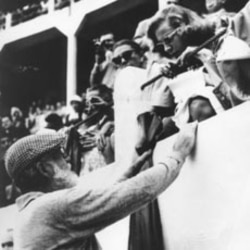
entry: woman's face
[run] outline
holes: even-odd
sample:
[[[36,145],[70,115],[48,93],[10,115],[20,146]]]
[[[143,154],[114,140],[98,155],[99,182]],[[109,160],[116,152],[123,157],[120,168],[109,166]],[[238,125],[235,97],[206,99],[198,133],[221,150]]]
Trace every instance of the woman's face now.
[[[181,38],[177,33],[177,28],[172,27],[167,19],[166,21],[162,22],[156,30],[155,32],[155,36],[158,42],[158,44],[162,44],[164,47],[166,53],[171,57],[178,57],[184,51],[186,47],[184,42]],[[186,25],[184,23],[180,21],[180,24],[179,22],[178,27],[181,27],[182,25]]]

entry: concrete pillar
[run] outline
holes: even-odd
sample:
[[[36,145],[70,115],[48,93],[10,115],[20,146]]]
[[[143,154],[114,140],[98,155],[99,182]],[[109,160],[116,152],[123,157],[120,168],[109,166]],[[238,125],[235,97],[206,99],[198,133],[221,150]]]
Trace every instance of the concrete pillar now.
[[[74,15],[73,14],[74,4],[75,6],[74,1],[75,0],[70,0],[69,13],[70,16]]]
[[[48,0],[48,13],[50,13],[54,12],[55,6],[55,0]]]
[[[67,71],[66,94],[66,101],[68,105],[70,100],[71,96],[77,93],[77,76],[76,78],[77,69],[76,71],[77,65],[77,40],[74,34],[67,36]]]
[[[12,15],[9,11],[6,15],[6,23],[5,21],[6,29],[7,29],[11,27]]]
[[[159,9],[163,9],[166,5],[166,0],[158,0],[158,3]]]

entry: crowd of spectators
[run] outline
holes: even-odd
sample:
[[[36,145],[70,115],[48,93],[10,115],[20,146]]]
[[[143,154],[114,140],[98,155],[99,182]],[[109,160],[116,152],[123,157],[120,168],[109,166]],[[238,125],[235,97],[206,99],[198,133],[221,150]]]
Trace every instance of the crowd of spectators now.
[[[18,7],[14,10],[8,13],[11,14],[11,26],[15,26],[16,25],[32,19],[39,16],[46,14],[49,12],[49,4],[50,4],[48,0],[42,0],[36,2]],[[71,3],[70,0],[53,0],[54,2],[54,8],[55,10],[59,10],[64,8],[70,6]],[[0,30],[2,30],[6,28],[6,13],[0,11]],[[80,0],[74,0],[74,2],[78,2]]]
[[[5,26],[6,18],[4,13],[0,11],[0,30],[3,29],[5,29]]]
[[[12,14],[11,25],[14,26],[18,24],[34,18],[41,15],[48,13],[48,8],[47,4],[48,2],[49,1],[46,0],[36,3],[29,4],[16,9],[16,10],[12,12]]]
[[[65,151],[72,170],[79,175],[83,175],[114,162],[114,143],[115,129],[114,125],[113,96],[114,84],[120,72],[130,67],[144,69],[149,79],[158,74],[161,76],[145,85],[141,93],[141,101],[147,100],[151,106],[138,115],[138,120],[140,131],[138,141],[135,146],[138,156],[144,153],[149,149],[153,149],[156,142],[178,132],[183,125],[195,121],[201,122],[249,99],[250,89],[248,83],[250,79],[249,71],[250,59],[249,34],[244,29],[244,36],[239,29],[238,16],[244,13],[228,13],[224,8],[225,0],[206,1],[207,13],[201,16],[191,10],[181,6],[181,1],[167,1],[164,9],[160,10],[153,16],[139,23],[132,39],[115,40],[114,34],[110,33],[104,34],[98,39],[94,41],[96,46],[95,61],[90,76],[90,86],[82,96],[74,95],[70,101],[70,107],[66,108],[62,102],[43,106],[34,102],[30,107],[26,118],[18,107],[12,107],[9,116],[1,117],[1,152],[5,152],[13,142],[29,134],[41,134],[53,131],[64,131],[68,137]],[[153,250],[152,245],[138,246],[141,234],[130,238],[130,249],[138,250],[143,249]],[[169,87],[174,80],[181,74],[185,74],[186,80],[180,84],[179,89],[183,88],[185,91],[176,92]],[[56,1],[58,8],[67,5],[68,1]],[[245,14],[250,12],[249,1],[245,8]],[[210,43],[206,43],[207,39],[215,38],[217,34],[221,34]],[[130,223],[140,224],[136,218]],[[148,239],[156,234],[147,235]],[[198,80],[198,85],[191,85]],[[162,245],[159,239],[157,244]],[[4,153],[1,157],[2,161]]]

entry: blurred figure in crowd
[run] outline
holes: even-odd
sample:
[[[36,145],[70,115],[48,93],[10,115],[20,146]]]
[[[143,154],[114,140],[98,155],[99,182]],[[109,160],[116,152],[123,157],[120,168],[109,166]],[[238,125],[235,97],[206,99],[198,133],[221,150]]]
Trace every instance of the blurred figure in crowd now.
[[[10,118],[11,117],[5,116],[1,118],[3,119],[1,121],[2,125],[2,129],[5,134],[10,138],[13,138],[13,124]]]
[[[65,120],[65,125],[67,126],[75,124],[81,121],[86,117],[84,111],[84,105],[80,96],[76,95],[75,95],[71,98],[70,103],[70,110],[68,114],[66,115]]]
[[[66,112],[66,108],[64,104],[63,106],[63,103],[59,101],[56,103],[56,113],[64,119],[65,119]]]
[[[28,130],[31,131],[34,126],[35,126],[36,120],[36,107],[35,107],[32,105],[30,105],[28,109],[28,114],[25,120],[25,125]]]
[[[10,138],[8,134],[6,134],[2,129],[0,132],[0,207],[6,206],[10,204],[12,202],[13,204],[13,200],[11,200],[11,202],[6,195],[6,187],[11,184],[11,181],[5,169],[5,165],[4,160],[5,154],[7,150],[11,145],[13,141],[12,142],[12,138]]]
[[[3,160],[5,152],[6,152],[9,147],[12,143],[12,137],[3,130],[0,130],[0,150],[1,148],[0,155],[0,159]]]
[[[1,235],[1,244],[2,250],[13,250],[14,248],[13,233],[13,229],[8,229],[3,233],[5,234]]]
[[[115,78],[116,69],[112,63],[113,47],[113,46],[115,42],[114,35],[111,33],[106,33],[108,34],[104,34],[98,39],[94,40],[95,50],[95,63],[92,70],[90,74],[90,86],[96,86],[100,84],[103,84],[111,88],[113,88],[113,86]]]
[[[10,113],[11,111],[11,115],[13,126],[13,137],[17,139],[18,139],[25,136],[29,134],[29,132],[25,126],[25,123],[22,111],[18,108],[16,107],[12,107]]]

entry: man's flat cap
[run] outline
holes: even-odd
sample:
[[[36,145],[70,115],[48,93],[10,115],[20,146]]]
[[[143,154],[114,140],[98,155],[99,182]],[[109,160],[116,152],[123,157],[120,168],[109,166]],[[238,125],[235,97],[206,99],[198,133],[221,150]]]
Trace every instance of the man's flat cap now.
[[[53,150],[60,148],[65,141],[66,136],[62,133],[58,133],[54,132],[56,133],[40,134],[27,136],[21,139],[16,142],[7,150],[5,158],[5,166],[7,171],[9,175],[12,179],[16,179],[22,171],[38,160],[41,157],[45,154]]]

